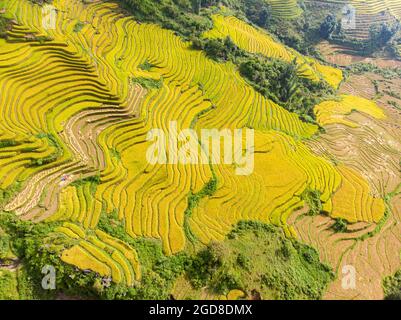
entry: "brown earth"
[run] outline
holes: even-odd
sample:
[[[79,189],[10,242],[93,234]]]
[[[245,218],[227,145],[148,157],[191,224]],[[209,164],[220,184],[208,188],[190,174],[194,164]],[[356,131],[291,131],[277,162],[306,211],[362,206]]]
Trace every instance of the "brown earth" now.
[[[371,63],[379,67],[383,68],[387,68],[401,67],[401,61],[390,58],[382,57],[383,58],[361,56],[356,52],[351,49],[345,47],[340,45],[330,43],[326,41],[324,41],[317,45],[317,47],[327,62],[340,66],[348,66],[352,64],[360,62],[367,63]]]
[[[383,277],[391,275],[401,268],[400,254],[401,250],[401,195],[394,197],[388,205],[388,215],[378,225],[372,224],[360,223],[349,225],[347,233],[335,233],[331,227],[334,222],[331,218],[322,216],[311,217],[300,214],[292,216],[288,221],[296,230],[299,240],[315,247],[318,251],[322,260],[332,266],[337,273],[337,278],[329,287],[325,295],[324,299],[384,299],[382,284]],[[401,92],[401,79],[389,80],[375,74],[366,74],[361,76],[353,75],[341,86],[340,93],[344,93],[362,96],[369,99],[377,100],[379,106],[383,108],[387,117],[385,120],[377,120],[358,112],[352,112],[348,117],[354,122],[359,123],[360,128],[352,128],[339,124],[335,124],[325,127],[326,132],[308,143],[312,150],[317,154],[325,157],[335,163],[343,163],[361,173],[368,181],[374,195],[384,197],[393,192],[401,183],[401,111],[387,102],[391,99],[399,101],[383,91]],[[356,273],[356,289],[342,288],[343,266],[354,266]]]

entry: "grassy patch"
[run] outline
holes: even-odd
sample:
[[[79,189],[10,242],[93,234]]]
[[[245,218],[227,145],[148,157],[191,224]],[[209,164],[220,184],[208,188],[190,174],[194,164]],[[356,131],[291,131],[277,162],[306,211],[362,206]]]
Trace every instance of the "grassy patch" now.
[[[347,232],[348,224],[348,223],[345,219],[339,218],[337,220],[336,218],[334,225],[333,223],[332,229],[337,233],[343,233]]]
[[[233,289],[239,289],[249,293],[256,290],[265,299],[320,299],[330,281],[334,280],[334,275],[330,268],[320,262],[318,254],[314,249],[295,240],[286,238],[281,229],[263,223],[243,221],[239,223],[223,242],[210,244],[206,249],[199,252],[188,273],[189,279],[196,288],[206,287],[210,290],[219,294],[225,294]]]
[[[213,178],[209,180],[199,192],[195,193],[191,192],[188,197],[188,203],[187,208],[184,213],[184,229],[187,239],[193,243],[196,242],[196,238],[190,228],[189,222],[189,218],[191,217],[193,209],[194,209],[198,206],[200,201],[204,198],[212,196],[217,190],[217,178],[213,173]]]
[[[10,257],[11,245],[10,247],[11,241],[10,237],[0,226],[0,261],[2,261],[6,260]]]
[[[163,83],[163,78],[160,78],[159,80],[148,78],[140,77],[138,78],[132,78],[132,83],[141,85],[143,88],[148,89],[159,89],[162,87]]]
[[[194,35],[198,36],[203,32],[211,28],[212,24],[210,17],[199,10],[200,8],[200,1],[198,4],[198,0],[160,0],[156,1],[150,0],[119,0],[120,4],[128,11],[139,21],[156,23],[164,28],[172,30],[184,37],[189,38]]]
[[[84,25],[84,23],[80,21],[79,21],[74,25],[73,32],[77,33],[81,31],[83,29]]]
[[[306,189],[301,196],[301,199],[305,201],[309,208],[307,215],[314,216],[316,216],[322,213],[323,213],[323,208],[322,203],[320,199],[321,195],[320,191],[316,190]]]
[[[17,273],[15,271],[11,271],[4,269],[0,268],[0,300],[17,300],[19,299],[18,288]]]
[[[113,148],[109,149],[109,150],[111,157],[112,157],[118,160],[119,161],[121,161],[121,155],[119,151],[115,148]]]
[[[78,188],[83,186],[86,184],[90,184],[90,191],[93,196],[96,193],[97,187],[100,183],[100,175],[95,175],[89,177],[77,180],[71,183],[70,185]]]
[[[18,181],[17,181],[8,187],[4,189],[1,189],[0,187],[0,208],[1,208],[11,200],[13,196],[17,194],[22,188],[22,183]]]
[[[6,37],[6,33],[8,28],[10,24],[10,19],[9,19],[5,17],[1,14],[0,15],[0,38],[2,38]]]
[[[18,143],[14,140],[0,140],[0,148],[4,148],[11,147],[18,145]]]
[[[401,69],[400,67],[392,68],[388,67],[386,68],[382,68],[375,65],[371,63],[366,63],[361,62],[353,64],[351,66],[347,67],[347,69],[350,73],[360,75],[367,73],[372,73],[383,76],[386,79],[392,79],[401,78]]]
[[[138,66],[141,70],[148,71],[150,71],[153,67],[154,69],[155,65],[151,63],[147,60],[146,59],[143,63]]]

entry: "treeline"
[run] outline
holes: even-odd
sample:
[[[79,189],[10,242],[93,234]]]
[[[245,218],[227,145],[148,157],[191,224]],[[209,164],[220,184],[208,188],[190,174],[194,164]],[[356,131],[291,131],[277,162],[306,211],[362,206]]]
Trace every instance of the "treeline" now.
[[[210,15],[200,11],[200,8],[202,4],[199,0],[161,0],[157,1],[151,0],[119,0],[123,7],[129,11],[131,15],[135,17],[138,21],[155,23],[160,25],[164,28],[172,30],[187,39],[191,37],[196,37],[213,26]]]
[[[236,46],[231,39],[228,37],[224,39],[205,39],[194,41],[193,45],[195,49],[204,50],[209,57],[217,61],[232,61],[238,68],[241,75],[259,92],[267,98],[273,101],[291,112],[297,113],[303,121],[314,123],[316,119],[313,109],[315,105],[335,94],[334,89],[324,81],[316,82],[301,76],[299,70],[303,67],[298,65],[297,60],[291,62],[287,62],[277,59],[268,58],[262,55],[249,53]]]
[[[204,249],[198,253],[192,263],[192,267],[188,272],[189,279],[195,288],[207,288],[220,295],[234,289],[239,289],[251,295],[265,299],[320,299],[328,283],[334,279],[334,275],[330,267],[321,263],[317,252],[312,248],[292,239],[288,239],[280,228],[258,222],[248,221],[240,221],[222,242],[212,242]]]
[[[261,27],[266,28],[270,25],[272,19],[270,6],[266,1],[262,0],[161,0],[157,1],[151,0],[120,0],[120,3],[139,21],[156,23],[165,28],[173,30],[185,38],[189,38],[200,37],[201,33],[212,28],[213,26],[210,16],[217,7],[220,4],[232,9],[234,13],[252,22]]]
[[[374,73],[382,76],[386,79],[392,79],[401,78],[401,67],[388,67],[384,68],[378,67],[378,66],[371,63],[367,63],[359,62],[361,63],[356,63],[351,65],[347,67],[347,70],[352,73],[360,75],[366,73]]]

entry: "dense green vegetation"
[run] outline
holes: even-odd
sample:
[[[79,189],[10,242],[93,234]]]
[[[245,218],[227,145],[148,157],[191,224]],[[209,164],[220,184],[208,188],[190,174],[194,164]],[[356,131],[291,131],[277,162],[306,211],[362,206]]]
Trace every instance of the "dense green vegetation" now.
[[[295,60],[290,63],[275,59],[268,59],[261,57],[254,57],[241,62],[239,67],[240,73],[261,93],[268,98],[290,111],[299,114],[302,120],[309,122],[315,122],[314,106],[334,94],[334,91],[325,81],[315,82],[299,75],[299,68]]]
[[[321,58],[319,53],[315,46],[321,39],[319,36],[319,28],[312,19],[309,13],[305,12],[298,19],[294,20],[283,19],[277,18],[273,18],[271,24],[268,26],[267,30],[273,34],[282,42],[288,46],[293,48],[302,54],[312,56],[319,59]]]
[[[401,300],[401,270],[398,270],[395,274],[391,276],[385,277],[383,281],[383,285],[385,297],[386,300]]]
[[[320,263],[317,252],[312,248],[302,244],[293,239],[287,239],[281,229],[258,222],[244,222],[239,223],[223,242],[210,244],[207,248],[199,252],[188,272],[189,279],[195,287],[201,288],[207,286],[209,290],[219,293],[226,293],[232,289],[240,289],[246,292],[256,291],[260,293],[263,299],[320,299],[328,283],[335,277],[329,267]]]
[[[1,189],[0,187],[0,209],[17,193],[21,190],[22,185],[21,182],[17,181],[18,182],[15,182],[8,187],[4,189]]]
[[[311,216],[316,216],[322,213],[323,207],[321,200],[320,201],[321,196],[321,192],[317,190],[306,189],[301,196],[301,197],[305,202],[308,206],[309,210],[307,214]]]
[[[55,291],[46,291],[41,288],[41,283],[43,275],[41,272],[42,268],[47,264],[55,267],[57,271],[57,287],[65,289],[79,287],[82,289],[82,295],[86,294],[79,282],[74,282],[74,277],[80,274],[74,268],[67,266],[61,262],[59,256],[61,252],[68,244],[65,237],[61,237],[61,235],[52,233],[56,224],[34,224],[30,222],[21,221],[14,214],[2,212],[0,215],[0,226],[4,232],[9,235],[10,242],[13,253],[19,257],[24,267],[23,271],[18,271],[18,286],[23,296],[30,296],[33,298],[54,298]]]
[[[339,218],[335,220],[335,222],[332,227],[333,230],[338,233],[343,233],[347,232],[348,224],[348,222],[344,219]]]
[[[18,284],[17,277],[17,273],[4,269],[0,269],[0,300],[15,300],[19,298],[19,296],[17,288]]]
[[[9,235],[0,227],[0,261],[4,261],[8,259],[10,255],[11,245],[11,240]]]
[[[339,33],[340,31],[341,26],[336,17],[334,14],[329,14],[324,20],[321,25],[319,29],[319,33],[322,38],[325,39],[331,39],[333,34],[335,33]]]
[[[0,38],[5,37],[6,35],[7,28],[8,28],[10,24],[10,20],[1,14],[0,15]]]
[[[372,53],[378,50],[380,50],[389,45],[394,36],[397,34],[400,29],[400,25],[397,21],[397,23],[392,25],[383,23],[381,24],[376,24],[371,27],[370,32],[370,38],[365,48],[366,53]]]
[[[182,36],[188,38],[192,36],[198,36],[203,32],[211,28],[212,24],[210,17],[199,10],[199,3],[195,0],[161,0],[157,1],[147,0],[120,0],[120,3],[139,21],[156,23],[165,28],[173,30]]]
[[[401,69],[400,67],[396,68],[381,68],[371,63],[365,63],[359,62],[361,63],[357,63],[350,65],[352,66],[347,67],[347,70],[352,73],[355,74],[361,75],[362,74],[371,72],[382,76],[386,79],[393,79],[400,78],[401,76]]]
[[[138,84],[147,89],[159,89],[162,87],[163,83],[163,78],[160,78],[159,80],[148,78],[140,77],[138,78],[133,78],[132,81],[133,84]]]
[[[270,6],[263,0],[161,0],[157,1],[145,0],[120,0],[124,7],[136,18],[141,21],[157,23],[164,27],[175,31],[179,34],[187,38],[194,37],[199,37],[200,34],[212,27],[212,22],[210,18],[210,10],[215,10],[217,5],[221,4],[231,9],[238,15],[249,20],[257,25],[265,28],[269,26],[272,19]]]
[[[80,179],[75,181],[70,184],[70,186],[81,187],[86,184],[89,184],[90,191],[93,196],[94,196],[97,188],[100,183],[100,174],[98,174],[96,175],[87,177],[87,178]]]
[[[139,68],[145,71],[149,71],[156,66],[157,65],[155,65],[151,63],[147,60],[145,60],[141,65],[140,63]]]
[[[17,145],[17,142],[14,140],[6,139],[8,140],[0,140],[0,148],[3,148],[15,146]]]

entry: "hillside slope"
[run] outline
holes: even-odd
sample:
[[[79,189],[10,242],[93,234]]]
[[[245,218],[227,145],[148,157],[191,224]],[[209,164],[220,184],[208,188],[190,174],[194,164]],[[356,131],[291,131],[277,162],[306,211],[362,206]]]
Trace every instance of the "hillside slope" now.
[[[340,266],[345,263],[344,257],[357,264],[362,277],[372,276],[374,285],[401,264],[395,261],[375,275],[361,261],[373,259],[370,266],[380,265],[379,254],[386,254],[389,231],[379,241],[376,253],[365,249],[375,238],[398,221],[391,201],[397,197],[392,193],[401,182],[400,167],[400,114],[367,96],[360,90],[347,87],[342,71],[287,47],[263,30],[246,23],[218,8],[210,18],[214,25],[201,36],[208,39],[231,39],[235,46],[248,53],[288,63],[295,61],[300,75],[318,84],[329,83],[335,94],[315,107],[316,122],[307,122],[257,91],[241,74],[233,61],[216,61],[177,34],[156,24],[137,21],[116,2],[68,0],[53,0],[54,20],[50,26],[42,22],[46,19],[42,6],[27,0],[10,0],[2,3],[6,13],[15,20],[5,38],[0,38],[0,208],[19,219],[52,227],[49,237],[61,238],[63,245],[57,248],[57,260],[86,272],[100,279],[132,289],[148,284],[149,265],[141,241],[157,241],[163,250],[159,260],[188,258],[214,242],[225,241],[232,230],[244,220],[277,226],[289,239],[297,239],[319,249],[319,254],[312,253],[313,267],[324,280],[310,298],[318,298],[332,277],[316,256],[338,273],[327,294],[328,298],[349,298],[352,292],[340,292]],[[207,161],[189,164],[180,162],[151,163],[146,155],[153,144],[148,133],[157,128],[166,132],[192,129],[198,134],[193,143],[193,134],[181,138],[180,145],[190,140],[199,154],[203,155],[200,138],[202,130],[235,130],[251,128],[254,135],[254,167],[249,175],[238,175],[239,163],[226,164],[206,157]],[[372,297],[368,281],[356,289],[360,297],[379,298],[383,291]],[[342,233],[333,231],[333,225],[344,220],[350,229]],[[181,274],[163,275],[172,282],[185,272],[182,266]],[[253,148],[241,145],[237,153],[244,154]],[[271,1],[275,14],[280,14],[281,6]],[[172,159],[175,150],[168,148],[166,157]]]

